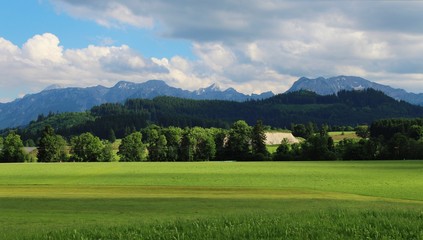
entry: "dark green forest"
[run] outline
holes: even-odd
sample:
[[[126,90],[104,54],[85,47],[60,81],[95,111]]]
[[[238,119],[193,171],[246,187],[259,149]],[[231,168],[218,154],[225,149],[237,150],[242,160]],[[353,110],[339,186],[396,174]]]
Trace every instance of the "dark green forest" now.
[[[153,124],[163,127],[173,126],[182,128],[195,126],[208,128],[212,127],[229,129],[232,123],[240,119],[244,120],[250,125],[256,124],[257,120],[262,120],[265,125],[275,128],[289,129],[292,124],[303,124],[312,123],[317,126],[325,124],[332,127],[339,126],[346,126],[369,125],[376,120],[396,118],[417,118],[423,116],[423,107],[413,105],[403,101],[398,101],[387,96],[382,92],[371,89],[360,91],[341,91],[337,95],[321,96],[311,92],[303,91],[281,94],[262,100],[239,102],[210,100],[193,100],[170,97],[158,97],[151,100],[141,99],[129,99],[124,103],[109,103],[94,107],[86,113],[71,113],[40,115],[36,121],[31,122],[28,126],[17,129],[17,133],[25,140],[31,139],[35,141],[39,139],[45,126],[49,125],[53,127],[56,132],[66,138],[86,132],[90,132],[103,139],[108,139],[111,131],[118,138],[122,138],[130,133]],[[9,131],[3,130],[3,135]]]
[[[152,100],[138,99],[130,99],[123,103],[109,103],[94,107],[89,112],[41,115],[27,126],[19,129],[4,129],[0,141],[1,152],[0,157],[4,161],[27,161],[27,156],[20,150],[22,146],[38,146],[38,161],[114,161],[111,144],[118,138],[122,139],[118,154],[122,161],[156,161],[269,160],[281,161],[292,160],[374,160],[397,159],[423,159],[423,108],[401,101],[397,101],[378,91],[369,89],[362,91],[341,91],[336,95],[322,96],[306,91],[281,94],[265,100],[241,102],[200,100],[192,100],[170,97],[158,97]],[[290,129],[295,136],[304,138],[303,142],[295,144],[282,141],[274,154],[270,154],[266,149],[264,131],[273,128]],[[354,129],[361,139],[346,139],[337,143],[328,135],[328,131]]]

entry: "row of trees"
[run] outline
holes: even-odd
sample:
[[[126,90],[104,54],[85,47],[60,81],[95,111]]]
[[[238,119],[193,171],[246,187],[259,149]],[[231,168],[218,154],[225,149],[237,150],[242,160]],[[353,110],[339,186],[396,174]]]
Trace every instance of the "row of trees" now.
[[[290,144],[285,138],[281,143],[273,155],[268,153],[265,143],[266,138],[264,125],[259,120],[252,128],[244,121],[238,121],[232,124],[230,129],[192,127],[183,129],[178,127],[162,127],[151,125],[138,131],[132,131],[123,138],[119,146],[117,153],[121,161],[198,161],[221,160],[273,160],[277,161],[292,160],[360,160],[409,159],[423,159],[423,121],[419,119],[411,120],[397,120],[383,120],[375,122],[370,127],[364,126],[359,126],[355,129],[362,139],[345,139],[336,144],[328,134],[328,126],[324,125],[318,128],[312,125],[293,125],[293,132],[305,138],[303,142],[296,144]],[[75,161],[80,162],[95,162],[116,161],[117,157],[112,145],[115,137],[111,135],[111,141],[101,139],[90,133],[85,133],[71,138],[69,143],[62,137],[56,134],[51,127],[46,127],[39,142],[37,158],[39,162]],[[18,134],[12,132],[4,139],[0,137],[0,162],[19,162],[28,161],[29,157],[22,150],[23,144]]]
[[[323,125],[316,134],[312,125],[293,125],[293,133],[306,138],[301,144],[290,144],[286,141],[282,141],[273,157],[273,160],[383,160],[414,159],[423,159],[423,119],[389,119],[376,121],[370,126],[356,126],[356,133],[362,139],[345,139],[336,144],[333,140],[327,133],[327,126]]]
[[[266,148],[264,128],[262,122],[258,121],[254,127],[249,126],[245,121],[236,121],[229,130],[214,128],[206,128],[196,127],[183,129],[176,127],[163,128],[155,125],[151,125],[139,131],[134,130],[122,139],[117,154],[121,161],[206,161],[218,159],[222,160],[226,159],[241,160],[256,159],[261,160],[269,158],[269,154]],[[64,161],[87,162],[100,162],[115,161],[117,157],[113,150],[112,142],[116,139],[113,132],[109,132],[111,141],[101,139],[90,133],[85,133],[71,138],[69,143],[61,136],[55,133],[52,127],[46,126],[39,141],[37,157],[39,162],[55,162]],[[12,131],[5,139],[1,139],[1,162],[22,162],[27,160],[26,155],[22,150],[23,144],[19,135]]]

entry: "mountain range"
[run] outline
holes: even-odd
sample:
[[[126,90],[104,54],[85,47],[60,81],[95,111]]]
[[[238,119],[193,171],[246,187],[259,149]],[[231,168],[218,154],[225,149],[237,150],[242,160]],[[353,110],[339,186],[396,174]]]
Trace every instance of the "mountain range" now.
[[[373,89],[381,91],[387,95],[397,100],[401,100],[417,105],[423,105],[423,94],[421,93],[417,94],[404,91],[406,90],[393,88],[389,86],[380,84],[367,80],[363,78],[351,76],[339,76],[335,77],[327,78],[320,77],[315,79],[311,79],[303,77],[296,81],[293,85],[287,92],[293,92],[301,90],[306,90],[314,92],[320,95],[327,95],[336,94],[342,90],[359,90],[372,88]]]
[[[124,81],[120,81],[114,86],[110,88],[99,86],[84,88],[61,88],[58,85],[50,86],[41,92],[24,96],[9,103],[4,103],[0,104],[0,129],[4,128],[22,126],[37,118],[41,114],[45,115],[51,112],[81,112],[89,109],[94,106],[104,103],[118,103],[130,98],[136,98],[151,99],[158,96],[169,96],[199,100],[225,100],[241,102],[248,100],[253,100],[268,98],[274,95],[271,91],[259,94],[246,95],[238,92],[232,88],[222,90],[215,84],[208,87],[199,89],[195,91],[190,91],[168,86],[164,81],[158,80],[151,80],[143,83],[135,83]]]
[[[198,100],[224,100],[240,102],[251,100],[266,99],[275,95],[271,92],[267,92],[260,94],[246,95],[238,92],[234,89],[230,88],[223,90],[216,84],[193,91],[184,90],[180,88],[171,87],[161,80],[152,80],[142,83],[134,83],[125,81],[121,81],[111,88],[100,86],[81,88],[62,88],[56,85],[53,85],[38,93],[33,94],[29,94],[21,98],[8,103],[0,103],[0,129],[25,125],[34,120],[41,114],[46,115],[51,112],[55,113],[62,112],[80,112],[85,111],[94,106],[106,103],[122,103],[127,99],[135,98],[150,99],[160,96],[167,96]],[[417,105],[423,105],[423,94],[409,93],[402,89],[396,89],[389,86],[376,83],[359,77],[349,76],[336,76],[338,77],[325,78],[321,77],[314,79],[303,77],[296,81],[287,92],[293,92],[301,90],[306,90],[314,92],[320,95],[327,95],[336,94],[342,90],[359,90],[372,88],[381,91],[387,95],[397,100],[402,100]]]

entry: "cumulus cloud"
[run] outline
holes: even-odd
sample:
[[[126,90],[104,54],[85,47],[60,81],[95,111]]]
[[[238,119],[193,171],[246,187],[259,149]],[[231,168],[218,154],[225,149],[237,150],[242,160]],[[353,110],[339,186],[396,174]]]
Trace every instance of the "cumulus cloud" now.
[[[64,61],[63,56],[62,58],[63,52],[63,47],[59,45],[60,41],[56,36],[50,33],[46,33],[42,35],[36,35],[30,39],[23,45],[22,49],[23,57],[24,57],[35,62],[43,62],[60,63]]]

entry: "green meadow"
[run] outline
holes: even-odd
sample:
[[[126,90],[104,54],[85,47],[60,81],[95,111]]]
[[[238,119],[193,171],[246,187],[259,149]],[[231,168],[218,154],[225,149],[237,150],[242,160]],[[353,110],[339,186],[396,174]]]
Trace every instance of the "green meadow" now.
[[[145,163],[53,163],[0,164],[0,239],[228,239],[320,239],[324,238],[339,239],[423,239],[423,161],[358,161],[336,162],[241,162]]]
[[[348,131],[342,132],[338,131],[336,132],[330,132],[328,133],[333,139],[336,144],[342,140],[347,139],[353,139],[357,140],[361,139],[361,138],[357,136],[355,131]]]

